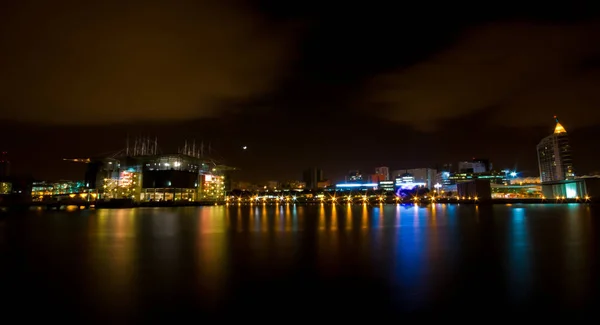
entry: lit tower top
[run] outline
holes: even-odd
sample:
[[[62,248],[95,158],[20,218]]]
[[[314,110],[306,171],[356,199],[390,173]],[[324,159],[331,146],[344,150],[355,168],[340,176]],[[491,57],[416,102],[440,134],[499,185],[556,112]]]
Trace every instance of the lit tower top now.
[[[556,116],[554,116],[554,117],[556,121],[556,126],[554,132],[554,134],[565,133],[566,133],[566,129],[560,124]]]

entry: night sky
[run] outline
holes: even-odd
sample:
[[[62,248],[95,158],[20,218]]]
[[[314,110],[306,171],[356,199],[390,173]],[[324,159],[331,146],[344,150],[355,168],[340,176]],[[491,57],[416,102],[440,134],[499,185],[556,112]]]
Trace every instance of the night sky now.
[[[235,178],[251,181],[300,179],[304,168],[319,165],[327,177],[338,181],[350,168],[372,173],[375,166],[384,165],[393,169],[428,167],[479,157],[489,157],[497,168],[515,168],[525,175],[538,176],[535,145],[554,128],[553,115],[557,115],[570,135],[578,174],[600,171],[600,23],[590,2],[569,1],[554,6],[505,2],[462,5],[410,4],[386,1],[353,2],[323,1],[110,1],[0,1],[0,148],[9,152],[14,174],[30,174],[39,179],[82,179],[85,165],[66,162],[61,158],[106,155],[124,148],[127,136],[157,136],[162,152],[175,152],[185,139],[210,142],[216,156],[226,164],[241,168]]]

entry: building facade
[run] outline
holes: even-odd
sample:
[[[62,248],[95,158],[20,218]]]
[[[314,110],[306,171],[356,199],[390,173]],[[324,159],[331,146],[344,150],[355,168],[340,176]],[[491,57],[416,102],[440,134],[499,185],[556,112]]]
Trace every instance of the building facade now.
[[[381,166],[383,167],[379,167],[375,168],[375,174],[382,175],[383,175],[385,181],[389,181],[390,179],[390,177],[389,168],[385,166]]]
[[[544,138],[537,146],[538,161],[541,183],[574,179],[575,175],[568,136],[565,128],[556,120],[556,124],[554,133]]]
[[[310,190],[317,189],[319,186],[319,182],[323,182],[323,172],[321,169],[314,167],[310,167],[312,168],[309,168],[303,172],[303,180],[307,189],[312,189]]]
[[[124,156],[113,157],[94,160],[88,163],[85,182],[89,189],[94,191],[100,199],[131,199],[135,201],[217,201],[225,198],[225,172],[231,168],[214,164],[195,155],[179,153],[179,154]]]

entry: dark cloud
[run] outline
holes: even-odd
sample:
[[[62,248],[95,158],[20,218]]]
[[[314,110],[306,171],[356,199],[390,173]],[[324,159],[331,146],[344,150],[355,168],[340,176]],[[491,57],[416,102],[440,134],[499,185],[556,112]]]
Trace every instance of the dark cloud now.
[[[600,123],[600,94],[597,90],[600,86],[600,69],[596,63],[600,54],[600,44],[595,40],[600,31],[599,24],[548,25],[517,23],[503,24],[492,24],[472,29],[454,45],[413,66],[375,78],[370,87],[369,107],[379,107],[382,117],[410,124],[422,130],[435,130],[440,122],[486,110],[492,110],[491,119],[497,124],[508,126],[526,126],[547,125],[555,113],[568,122],[567,125],[581,127]]]
[[[132,120],[177,120],[215,115],[223,102],[243,101],[269,91],[287,64],[293,39],[289,26],[273,26],[268,24],[255,12],[231,1],[189,1],[185,2],[129,1],[46,1],[42,2],[19,1],[3,5],[1,17],[0,103],[4,118],[28,121],[68,123],[108,123]]]

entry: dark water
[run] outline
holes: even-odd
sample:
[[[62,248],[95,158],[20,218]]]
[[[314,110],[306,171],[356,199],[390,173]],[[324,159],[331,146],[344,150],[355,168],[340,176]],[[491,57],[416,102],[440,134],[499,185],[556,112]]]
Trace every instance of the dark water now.
[[[599,206],[569,205],[458,206],[438,205],[423,207],[386,205],[382,206],[229,206],[57,212],[33,212],[0,220],[0,293],[4,298],[2,320],[13,314],[24,320],[42,317],[49,320],[122,321],[168,321],[215,318],[288,322],[301,318],[330,317],[349,319],[366,316],[370,319],[389,317],[455,317],[486,321],[525,315],[550,318],[556,316],[583,317],[599,306],[600,216]]]

